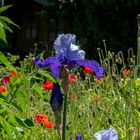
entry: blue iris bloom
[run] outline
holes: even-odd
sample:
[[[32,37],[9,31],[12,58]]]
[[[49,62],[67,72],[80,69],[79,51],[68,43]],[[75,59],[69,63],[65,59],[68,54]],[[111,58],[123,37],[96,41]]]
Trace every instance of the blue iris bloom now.
[[[118,140],[118,135],[116,131],[112,128],[111,128],[107,130],[102,130],[98,132],[95,133],[94,136],[96,139],[97,140]]]
[[[79,134],[76,135],[76,140],[82,140],[82,136]]]
[[[76,140],[82,140],[82,138],[81,134],[77,134],[76,136]],[[71,136],[69,140],[73,140]]]
[[[92,68],[95,73],[96,77],[100,79],[102,76],[103,78],[103,68],[94,60],[88,60],[84,59],[85,57],[85,51],[81,50],[80,51],[80,47],[76,45],[76,36],[73,34],[59,34],[57,38],[54,43],[54,46],[53,46],[55,50],[55,56],[48,57],[46,60],[41,60],[39,56],[37,56],[35,60],[35,64],[37,64],[39,68],[45,67],[46,66],[50,66],[51,71],[53,76],[56,78],[60,77],[59,76],[59,69],[64,67],[66,64],[69,68],[74,69],[79,65],[84,66],[86,66]]]

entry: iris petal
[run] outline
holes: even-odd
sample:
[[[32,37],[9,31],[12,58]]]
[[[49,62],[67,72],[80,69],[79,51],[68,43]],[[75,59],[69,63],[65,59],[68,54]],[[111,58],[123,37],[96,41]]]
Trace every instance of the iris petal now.
[[[79,50],[80,46],[75,45],[76,40],[76,36],[72,34],[62,34],[58,36],[54,43],[54,48],[56,52],[56,58],[60,59],[62,58],[66,58],[67,61],[69,61],[77,59],[84,59],[85,55],[85,52],[83,50]]]
[[[56,57],[49,57],[45,60],[40,60],[39,57],[36,57],[35,65],[36,63],[40,69],[41,68],[49,65],[53,76],[56,78],[58,78],[59,74],[59,67],[61,67],[61,63],[59,61]]]
[[[70,48],[70,44],[72,43],[75,44],[76,40],[76,36],[73,34],[59,34],[57,38],[54,43],[54,48],[56,51],[56,53],[61,51],[63,51],[61,50],[66,51],[69,46]]]
[[[101,67],[100,66],[98,62],[94,60],[90,60],[83,59],[79,60],[74,60],[73,63],[80,65],[85,67],[85,66],[89,67],[94,71],[97,78],[100,79],[102,76],[103,78],[104,71],[103,73],[103,68]]]
[[[111,128],[107,130],[102,130],[98,132],[95,133],[94,136],[96,139],[97,140],[118,140],[118,135],[116,131],[112,128]]]
[[[69,59],[67,60],[71,61],[75,60],[84,59],[85,55],[85,52],[82,50],[76,50],[71,53],[69,53]]]

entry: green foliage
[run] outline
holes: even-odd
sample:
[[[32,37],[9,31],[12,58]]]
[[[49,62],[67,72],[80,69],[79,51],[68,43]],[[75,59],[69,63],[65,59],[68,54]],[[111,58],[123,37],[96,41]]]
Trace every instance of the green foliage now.
[[[52,76],[48,73],[44,72],[46,71],[41,70],[37,72],[39,74],[44,77],[50,81],[54,82],[55,84],[56,80],[52,77],[54,76]]]
[[[43,94],[42,90],[38,84],[36,82],[33,86],[34,91],[38,94],[40,98],[43,98]]]
[[[122,71],[128,68],[125,65],[126,60],[120,56],[120,52],[113,54],[112,52],[105,54],[105,60],[101,58],[101,61],[104,66],[106,66],[106,74],[103,81],[93,77],[91,78],[92,74],[87,74],[85,80],[80,77],[80,73],[76,74],[77,78],[76,82],[69,85],[67,113],[66,131],[67,131],[66,139],[73,138],[80,133],[84,139],[94,140],[93,135],[96,132],[102,129],[107,129],[113,127],[117,131],[119,136],[119,140],[130,139],[139,139],[140,137],[139,129],[140,123],[139,121],[140,117],[140,105],[139,107],[140,99],[140,81],[139,76],[135,75],[135,59],[132,48],[128,50],[129,56],[129,63],[131,66],[129,67],[131,71],[130,75],[122,75]],[[61,139],[58,134],[56,128],[48,129],[45,126],[35,123],[35,114],[44,114],[48,115],[50,121],[55,121],[49,100],[51,95],[51,91],[47,91],[43,89],[43,82],[47,80],[55,81],[56,80],[52,77],[47,69],[39,70],[33,63],[32,57],[35,57],[32,55],[26,56],[26,57],[19,67],[14,67],[8,60],[5,55],[1,53],[0,62],[1,60],[0,69],[1,73],[0,80],[9,74],[9,71],[16,69],[16,75],[10,78],[10,83],[6,83],[0,82],[0,85],[6,86],[8,94],[6,93],[0,93],[0,139],[5,140],[18,140],[16,139],[25,140],[30,140],[35,139],[39,140],[43,139],[52,140],[57,140]],[[117,67],[112,67],[119,64],[121,67],[120,71]],[[18,77],[18,73],[21,73],[21,77]],[[97,50],[101,53],[102,48]],[[124,60],[124,63],[120,63],[123,61]]]
[[[9,31],[9,32],[13,33],[12,28],[11,30],[10,25],[15,26],[19,28],[19,26],[12,21],[12,20],[5,16],[2,16],[1,14],[6,10],[12,6],[13,5],[8,5],[0,7],[0,37],[0,41],[2,41],[7,44],[6,35],[5,30]]]
[[[13,65],[11,65],[6,56],[1,52],[0,53],[0,62],[1,62],[10,69],[15,71],[16,73],[16,70]]]

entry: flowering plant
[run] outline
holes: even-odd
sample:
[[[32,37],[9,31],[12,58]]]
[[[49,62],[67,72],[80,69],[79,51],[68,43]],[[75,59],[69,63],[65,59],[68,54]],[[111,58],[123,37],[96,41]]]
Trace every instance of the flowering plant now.
[[[53,76],[57,79],[59,78],[62,79],[62,87],[65,94],[64,95],[63,123],[62,136],[62,140],[66,139],[65,138],[66,117],[67,95],[68,91],[69,79],[69,70],[77,70],[78,68],[78,66],[88,67],[89,70],[95,72],[95,76],[99,79],[103,77],[103,68],[94,60],[88,60],[84,59],[85,57],[85,51],[81,50],[80,51],[80,47],[76,45],[76,35],[72,34],[59,34],[57,38],[54,43],[55,55],[55,56],[48,57],[48,58],[44,60],[40,59],[40,56],[37,56],[35,60],[35,64],[40,68],[47,66],[49,66]],[[58,130],[58,134],[61,135],[61,129],[60,127],[61,123],[60,118],[61,120],[61,115],[63,99],[62,93],[60,89],[60,87],[58,83],[57,82],[54,86],[52,90],[52,94],[50,102],[55,115],[57,130]]]

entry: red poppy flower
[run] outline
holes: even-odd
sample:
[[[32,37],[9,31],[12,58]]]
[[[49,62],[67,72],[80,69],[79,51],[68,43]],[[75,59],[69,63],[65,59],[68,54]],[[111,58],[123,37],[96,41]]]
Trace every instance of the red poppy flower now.
[[[35,119],[35,123],[39,124],[37,123],[42,124],[46,124],[44,123],[48,122],[48,117],[46,115],[42,114],[36,114]]]
[[[76,75],[72,74],[70,74],[69,77],[69,82],[71,83],[75,83],[76,81]]]
[[[10,83],[10,79],[11,77],[16,75],[16,72],[12,70],[9,75],[2,78],[1,82],[8,83]],[[21,73],[18,73],[18,78],[21,78]]]
[[[83,73],[89,73],[94,71],[89,67],[84,67]]]
[[[129,70],[123,70],[122,72],[123,76],[126,76],[130,74],[132,72]]]
[[[11,77],[16,75],[16,72],[12,70],[10,73],[10,75]]]
[[[53,128],[54,126],[54,122],[49,121],[45,123],[47,124],[45,125],[47,129],[48,128]]]
[[[3,93],[7,91],[7,88],[4,86],[0,85],[0,92]]]
[[[18,78],[21,78],[22,74],[21,76],[21,73],[18,73]]]
[[[53,123],[55,122],[48,121],[48,117],[44,114],[36,114],[35,119],[35,123],[37,124],[41,124],[45,125],[46,128],[53,128],[55,124]]]
[[[3,77],[1,81],[1,82],[8,83],[10,82],[10,76],[9,75],[4,77]]]
[[[47,81],[43,84],[43,88],[46,90],[52,90],[53,88],[53,82],[49,81]]]

